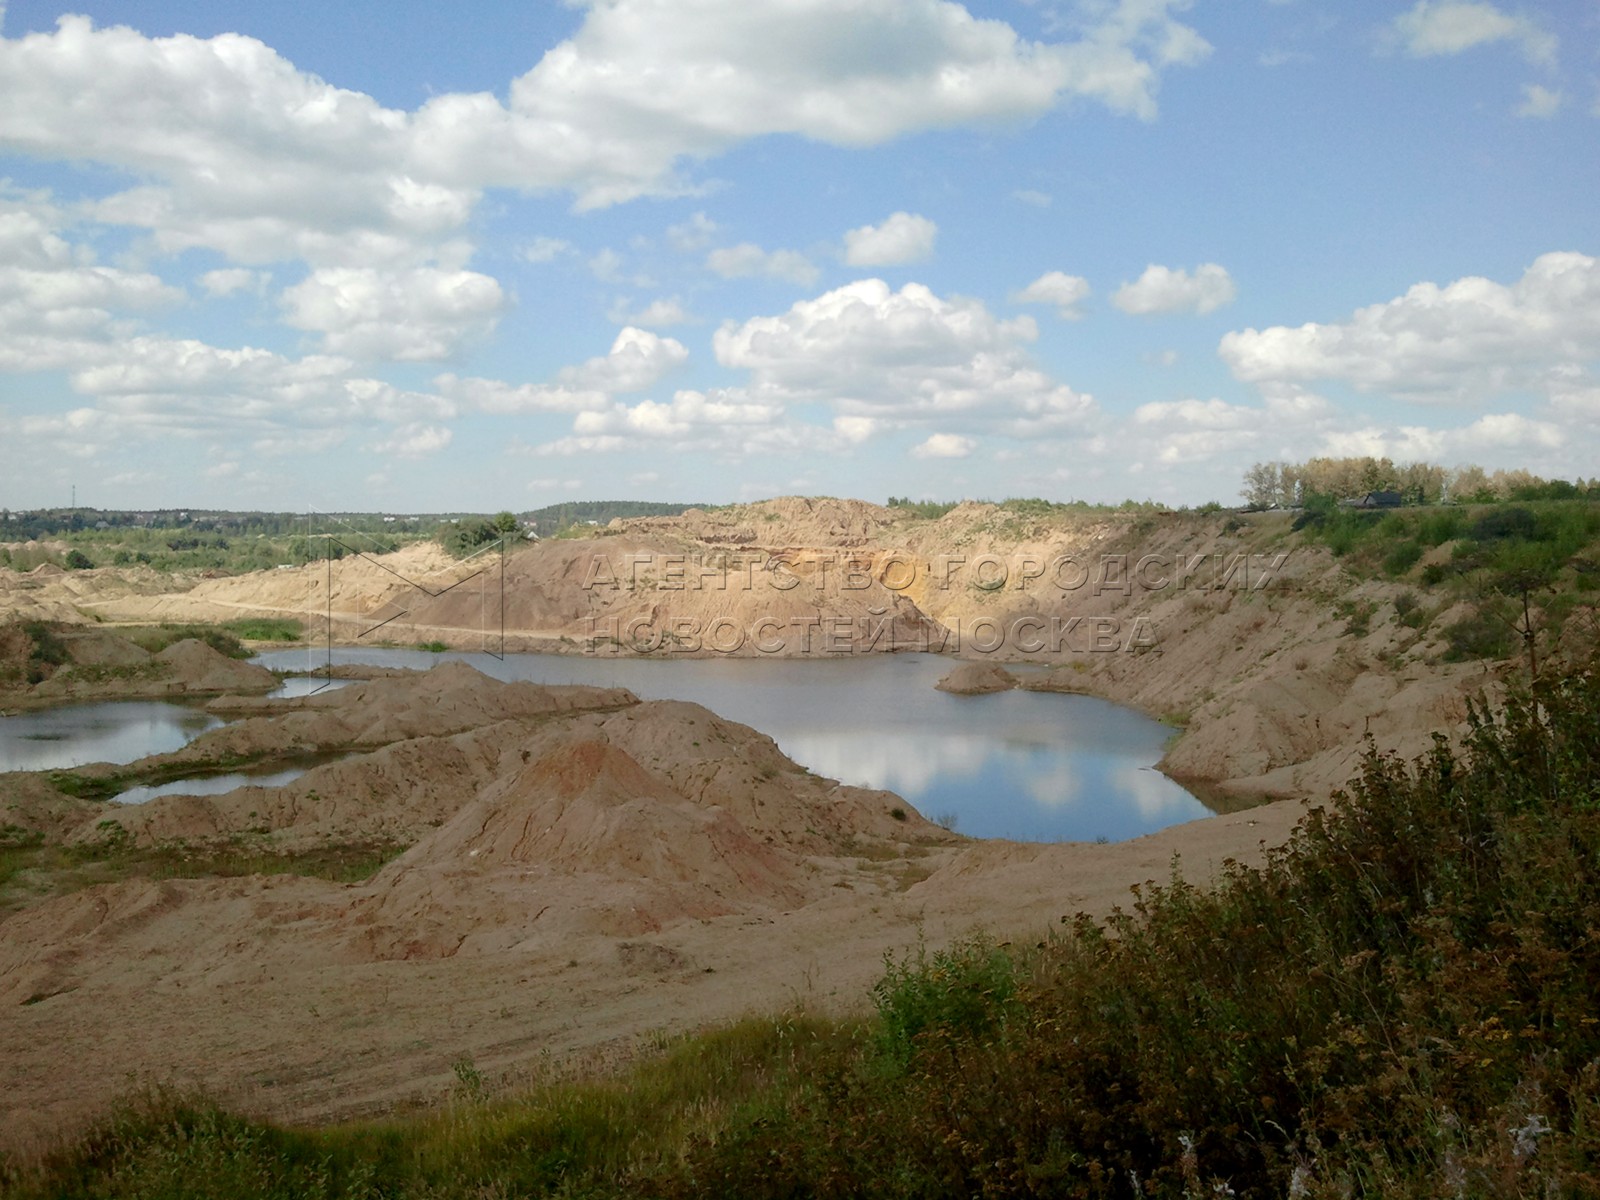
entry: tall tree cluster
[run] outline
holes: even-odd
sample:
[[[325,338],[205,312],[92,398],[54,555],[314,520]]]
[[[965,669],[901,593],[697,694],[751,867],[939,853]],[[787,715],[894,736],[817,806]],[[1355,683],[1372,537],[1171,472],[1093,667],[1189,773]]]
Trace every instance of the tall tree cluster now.
[[[1487,471],[1473,464],[1450,468],[1424,462],[1396,464],[1389,458],[1359,457],[1316,457],[1301,463],[1275,462],[1255,463],[1245,472],[1241,494],[1248,506],[1259,508],[1301,506],[1316,497],[1351,498],[1375,491],[1398,491],[1408,504],[1432,504],[1452,500],[1464,502],[1489,502],[1514,499],[1561,499],[1594,492],[1596,484],[1545,479],[1523,469]]]

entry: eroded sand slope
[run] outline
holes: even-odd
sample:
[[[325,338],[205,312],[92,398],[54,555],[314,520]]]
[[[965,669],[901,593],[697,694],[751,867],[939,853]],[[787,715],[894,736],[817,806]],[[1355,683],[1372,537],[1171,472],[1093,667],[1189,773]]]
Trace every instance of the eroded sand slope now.
[[[139,844],[251,839],[282,853],[382,839],[407,848],[366,882],[347,886],[298,876],[118,882],[39,902],[0,922],[0,1140],[18,1144],[71,1127],[142,1077],[198,1083],[227,1101],[295,1120],[354,1114],[441,1094],[458,1059],[512,1079],[548,1055],[624,1053],[646,1031],[684,1028],[794,1002],[859,1005],[887,950],[983,928],[1033,938],[1076,910],[1104,914],[1138,882],[1166,877],[1175,854],[1194,881],[1284,841],[1301,812],[1354,774],[1364,740],[1407,754],[1424,751],[1434,730],[1459,728],[1470,696],[1497,683],[1481,666],[1439,664],[1432,635],[1398,620],[1395,585],[1352,580],[1325,551],[1296,543],[1283,519],[1085,513],[1034,517],[969,503],[932,522],[858,502],[791,500],[615,524],[600,537],[522,548],[507,558],[505,617],[511,646],[629,653],[593,637],[611,621],[729,623],[748,637],[760,621],[838,624],[837,653],[945,643],[981,621],[1146,624],[1154,639],[1103,650],[1066,635],[1043,652],[959,644],[966,657],[1008,664],[1023,686],[1092,692],[1185,724],[1163,764],[1172,774],[1278,802],[1112,846],[973,843],[932,827],[895,796],[839,786],[798,769],[764,736],[689,704],[641,703],[623,691],[497,683],[459,665],[292,701],[230,697],[216,708],[236,720],[154,766],[320,760],[295,783],[210,797],[168,797],[115,816]],[[330,601],[341,640],[401,608],[414,632],[469,647],[483,635],[486,582],[431,547],[386,559],[212,581],[164,593],[104,571],[0,580],[0,601],[65,620],[195,620],[259,613],[299,616],[316,635]],[[1070,588],[1020,569],[999,587],[973,586],[970,564],[984,554],[1014,565],[1052,559],[1206,561],[1185,586]],[[65,843],[105,837],[106,806],[66,797],[36,777],[0,777],[10,821]],[[1266,587],[1211,567],[1289,551]],[[400,573],[432,581],[421,598]]]
[[[85,804],[77,822],[54,818],[65,840],[103,837],[109,812],[140,842],[252,837],[283,850],[384,834],[410,847],[366,882],[349,886],[294,876],[124,881],[38,902],[0,923],[0,1034],[7,1048],[0,1098],[0,1138],[17,1145],[75,1126],[141,1077],[195,1083],[229,1100],[295,1120],[351,1114],[440,1095],[460,1058],[512,1078],[549,1054],[601,1053],[631,1046],[638,1036],[793,1003],[858,1004],[886,950],[983,926],[1035,936],[1070,911],[1104,911],[1138,879],[1164,876],[1178,848],[1191,875],[1206,876],[1227,854],[1247,858],[1285,835],[1294,806],[1280,805],[1117,846],[1038,846],[969,842],[929,824],[893,795],[837,785],[794,766],[767,737],[687,703],[640,703],[623,691],[497,683],[460,664],[299,700],[255,703],[276,710],[202,737],[188,752],[276,754],[324,734],[370,750],[314,769],[284,789],[245,788],[220,797],[164,797],[133,809]]]

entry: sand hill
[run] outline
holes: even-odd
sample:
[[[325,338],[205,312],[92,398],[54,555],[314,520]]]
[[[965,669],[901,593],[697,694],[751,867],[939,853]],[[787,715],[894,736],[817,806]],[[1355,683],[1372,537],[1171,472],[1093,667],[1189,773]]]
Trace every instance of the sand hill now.
[[[72,590],[74,610],[114,621],[219,619],[248,613],[295,616],[320,638],[331,607],[334,638],[351,643],[434,641],[474,650],[506,647],[568,653],[799,656],[937,649],[973,660],[1055,666],[1051,679],[1023,684],[1088,691],[1172,721],[1185,730],[1162,767],[1177,776],[1248,796],[1325,796],[1349,776],[1369,733],[1380,747],[1408,755],[1426,749],[1432,731],[1461,724],[1468,697],[1494,683],[1478,665],[1439,665],[1436,633],[1406,628],[1393,604],[1403,585],[1351,579],[1327,550],[1291,536],[1286,514],[1196,515],[1019,509],[965,502],[935,521],[863,502],[790,497],[660,518],[618,520],[592,537],[544,541],[457,562],[430,542],[390,555],[205,581],[162,595],[105,571],[62,573],[47,587]],[[0,576],[0,608],[34,602]],[[1358,605],[1372,615],[1354,632],[1348,614]],[[1436,614],[1429,631],[1443,629],[1452,614]]]
[[[493,1077],[514,1079],[545,1055],[625,1053],[639,1035],[789,1004],[858,1003],[886,951],[984,926],[1031,937],[1075,910],[1103,913],[1180,856],[1188,878],[1207,879],[1227,857],[1249,862],[1287,837],[1306,800],[1323,797],[1353,774],[1364,738],[1406,754],[1424,751],[1433,730],[1460,726],[1469,696],[1496,683],[1480,664],[1440,665],[1431,635],[1400,622],[1391,584],[1354,581],[1325,550],[1298,544],[1282,516],[1041,513],[965,503],[935,521],[870,504],[793,499],[614,524],[591,538],[553,541],[461,564],[426,546],[386,558],[210,581],[154,594],[142,581],[102,570],[0,579],[4,610],[132,621],[213,619],[251,613],[297,615],[317,634],[331,604],[336,637],[477,645],[504,613],[508,645],[574,652],[723,653],[704,641],[717,628],[740,654],[858,653],[935,644],[977,666],[1003,663],[1023,687],[1093,692],[1183,726],[1163,765],[1171,774],[1277,802],[1112,846],[972,843],[931,826],[891,794],[850,789],[799,770],[766,737],[690,704],[642,703],[622,690],[497,683],[462,665],[378,678],[297,701],[230,696],[214,707],[234,720],[176,753],[133,766],[154,774],[293,762],[310,768],[291,784],[117,809],[67,797],[35,777],[0,777],[5,824],[66,844],[126,836],[135,847],[228,845],[287,855],[382,841],[405,849],[367,880],[349,886],[294,874],[196,879],[128,879],[38,901],[0,921],[1,1140],[18,1144],[96,1111],[134,1076],[187,1081],[266,1114],[312,1120],[438,1097],[463,1056]],[[73,659],[81,681],[149,665],[86,626]],[[192,647],[151,669],[209,685],[220,668]],[[987,650],[975,635],[992,624],[1007,636]],[[1016,635],[1044,630],[1037,650]]]
[[[624,691],[499,683],[458,664],[287,701],[197,740],[191,766],[223,752],[263,760],[312,747],[361,748],[280,788],[243,788],[219,797],[164,796],[139,807],[51,801],[40,788],[12,793],[12,805],[43,808],[32,824],[70,842],[125,836],[140,845],[183,845],[200,858],[213,843],[290,853],[382,836],[409,847],[364,883],[343,885],[290,874],[229,879],[127,879],[40,901],[0,921],[0,1032],[8,1048],[0,1106],[0,1139],[13,1146],[72,1126],[141,1076],[196,1083],[227,1099],[296,1119],[361,1112],[437,1095],[461,1056],[511,1076],[542,1057],[626,1045],[645,1030],[691,1026],[759,1006],[856,1000],[889,949],[958,933],[974,922],[1036,930],[1081,907],[1102,912],[1135,880],[1163,875],[1180,845],[1195,876],[1282,838],[1298,809],[1284,804],[1117,846],[1036,846],[969,842],[928,823],[892,795],[838,785],[795,767],[767,737],[689,703],[641,703]]]

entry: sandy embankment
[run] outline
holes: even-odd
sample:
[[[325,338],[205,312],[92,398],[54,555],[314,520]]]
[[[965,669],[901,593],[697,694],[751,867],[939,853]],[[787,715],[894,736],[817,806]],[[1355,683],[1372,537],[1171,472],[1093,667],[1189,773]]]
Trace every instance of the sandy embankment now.
[[[1287,515],[1084,513],[1027,514],[970,502],[931,522],[864,502],[788,498],[673,517],[619,521],[593,538],[524,546],[458,563],[431,544],[410,547],[379,562],[365,557],[200,583],[164,594],[105,570],[0,579],[0,610],[44,599],[78,614],[112,621],[221,619],[246,613],[297,617],[315,639],[326,636],[330,610],[334,638],[355,645],[439,641],[468,650],[506,648],[570,653],[735,654],[764,657],[863,653],[938,645],[991,662],[1027,661],[1059,668],[1042,686],[1090,692],[1172,721],[1184,730],[1161,767],[1180,778],[1246,797],[1326,796],[1354,773],[1367,734],[1379,748],[1409,755],[1424,752],[1434,731],[1461,727],[1468,697],[1496,685],[1479,664],[1440,664],[1438,632],[1461,612],[1423,610],[1420,628],[1405,625],[1394,603],[1408,584],[1355,580],[1328,552],[1291,534]],[[1040,650],[1021,649],[1016,639],[989,651],[971,633],[985,621],[1010,631],[1031,620],[1069,635],[1045,637]],[[1069,589],[1048,565],[1070,559],[1083,565],[1085,580]],[[1097,587],[1102,568],[1119,560],[1135,586]],[[1118,631],[1109,653],[1087,637],[1099,621]],[[1137,625],[1151,640],[1128,646]]]
[[[496,684],[461,669],[364,683],[307,701],[235,703],[246,718],[182,752],[196,757],[359,747],[361,755],[319,767],[285,788],[155,802],[122,818],[135,838],[261,837],[286,848],[382,835],[411,847],[370,881],[348,887],[297,877],[121,883],[39,903],[0,923],[0,1035],[9,1048],[0,1092],[0,1136],[15,1144],[85,1117],[126,1085],[128,1074],[197,1082],[230,1101],[295,1120],[354,1114],[441,1093],[458,1058],[514,1077],[540,1058],[629,1046],[643,1031],[684,1028],[790,1002],[860,1005],[886,950],[979,927],[1034,938],[1075,910],[1103,913],[1180,856],[1188,879],[1208,879],[1228,856],[1247,862],[1288,837],[1305,797],[1320,798],[1354,774],[1365,734],[1381,748],[1420,753],[1435,729],[1459,727],[1467,696],[1489,681],[1480,667],[1436,665],[1432,635],[1399,622],[1390,584],[1354,583],[1325,552],[1286,543],[1283,522],[1083,516],[1020,519],[988,505],[965,505],[930,523],[857,502],[784,501],[619,525],[602,538],[528,547],[507,560],[505,610],[510,644],[573,651],[606,622],[728,621],[748,636],[761,618],[877,629],[842,650],[880,649],[885,620],[900,645],[983,618],[1149,621],[1157,643],[1108,654],[1066,645],[1045,656],[999,651],[990,660],[1043,662],[1018,674],[1024,686],[1091,692],[1187,724],[1162,766],[1245,795],[1294,798],[1111,846],[968,843],[926,824],[895,797],[836,786],[797,769],[764,737],[688,704],[640,704],[623,695]],[[401,610],[391,627],[469,647],[483,635],[486,582],[432,551],[413,548],[387,563],[264,573],[159,596],[74,575],[72,610],[114,620],[194,620],[250,612],[301,616],[313,631],[332,601],[337,636],[350,638]],[[1269,588],[1239,588],[1206,576],[1190,587],[1069,592],[1026,578],[1001,588],[941,587],[929,569],[902,587],[886,566],[979,556],[1267,554],[1283,543],[1293,551]],[[55,836],[95,838],[103,811],[29,785],[12,796]],[[593,569],[632,556],[641,569],[607,587]],[[681,586],[680,561],[715,568],[707,586]],[[840,556],[868,564],[867,586],[847,586]],[[431,580],[429,596],[394,578],[398,567]]]
[[[690,1028],[763,1008],[859,1005],[887,950],[958,935],[976,925],[1034,938],[1073,911],[1106,912],[1138,880],[1164,877],[1176,852],[1191,877],[1207,877],[1226,856],[1249,859],[1285,836],[1297,810],[1282,804],[1112,846],[971,843],[926,822],[894,795],[842,786],[795,767],[766,737],[688,703],[641,703],[617,690],[498,683],[456,664],[421,675],[377,680],[313,698],[267,703],[276,710],[205,735],[186,751],[196,762],[219,753],[267,754],[304,749],[308,740],[373,747],[277,789],[246,788],[218,798],[167,797],[116,815],[138,842],[248,836],[287,850],[385,836],[411,847],[362,885],[293,877],[119,882],[36,903],[0,923],[0,1036],[7,1047],[0,1090],[0,1142],[32,1145],[98,1112],[135,1077],[195,1083],[233,1103],[297,1121],[355,1114],[439,1096],[459,1058],[513,1080],[547,1055],[617,1051],[651,1030]],[[58,812],[52,823],[68,840],[103,838],[107,806],[85,806],[74,829]]]

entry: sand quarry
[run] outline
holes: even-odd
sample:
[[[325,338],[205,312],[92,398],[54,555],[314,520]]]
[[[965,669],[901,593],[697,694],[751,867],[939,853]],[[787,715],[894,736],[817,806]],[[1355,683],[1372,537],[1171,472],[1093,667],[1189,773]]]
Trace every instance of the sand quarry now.
[[[609,1063],[642,1051],[654,1036],[784,1007],[861,1008],[885,954],[982,930],[1035,941],[1071,913],[1106,914],[1145,879],[1211,878],[1228,858],[1250,863],[1286,839],[1303,810],[1354,774],[1364,737],[1406,755],[1423,751],[1433,730],[1459,727],[1470,696],[1493,684],[1480,667],[1430,665],[1426,639],[1383,613],[1383,584],[1355,585],[1320,551],[1293,556],[1274,588],[1054,595],[1043,589],[844,588],[806,563],[845,549],[881,572],[891,554],[1244,550],[1275,532],[1173,522],[1142,528],[1102,517],[1018,525],[977,504],[913,526],[870,504],[789,500],[680,518],[615,523],[603,539],[531,546],[509,559],[507,623],[512,646],[575,650],[580,620],[594,609],[756,620],[772,599],[645,583],[604,593],[579,586],[595,554],[783,552],[797,581],[781,591],[794,613],[829,616],[864,608],[912,633],[984,612],[1146,616],[1161,637],[1146,653],[1057,654],[1027,686],[1095,693],[1188,723],[1162,768],[1263,804],[1116,845],[1038,845],[964,839],[927,822],[899,797],[820,779],[789,761],[768,737],[690,703],[641,701],[624,690],[499,683],[460,663],[382,676],[307,698],[262,699],[271,678],[186,645],[143,673],[157,691],[224,692],[211,705],[230,722],[138,771],[319,761],[292,784],[119,807],[63,795],[38,776],[0,776],[4,821],[66,844],[117,835],[140,845],[253,844],[278,853],[379,842],[405,848],[369,879],[349,885],[289,874],[106,883],[27,904],[0,921],[0,1146],[35,1149],[75,1130],[141,1082],[199,1086],[226,1103],[274,1118],[310,1122],[438,1101],[464,1059],[495,1085],[513,1086],[555,1063]],[[100,624],[81,638],[107,656],[117,622],[212,619],[243,612],[314,617],[332,607],[349,628],[398,602],[382,575],[453,568],[421,546],[371,570],[352,564],[330,592],[316,568],[175,585],[110,570],[0,577],[0,601],[8,613]],[[463,645],[482,632],[464,592],[411,616]],[[1376,614],[1358,635],[1329,606],[1341,594],[1367,598]],[[83,699],[95,689],[61,676],[48,699]]]

